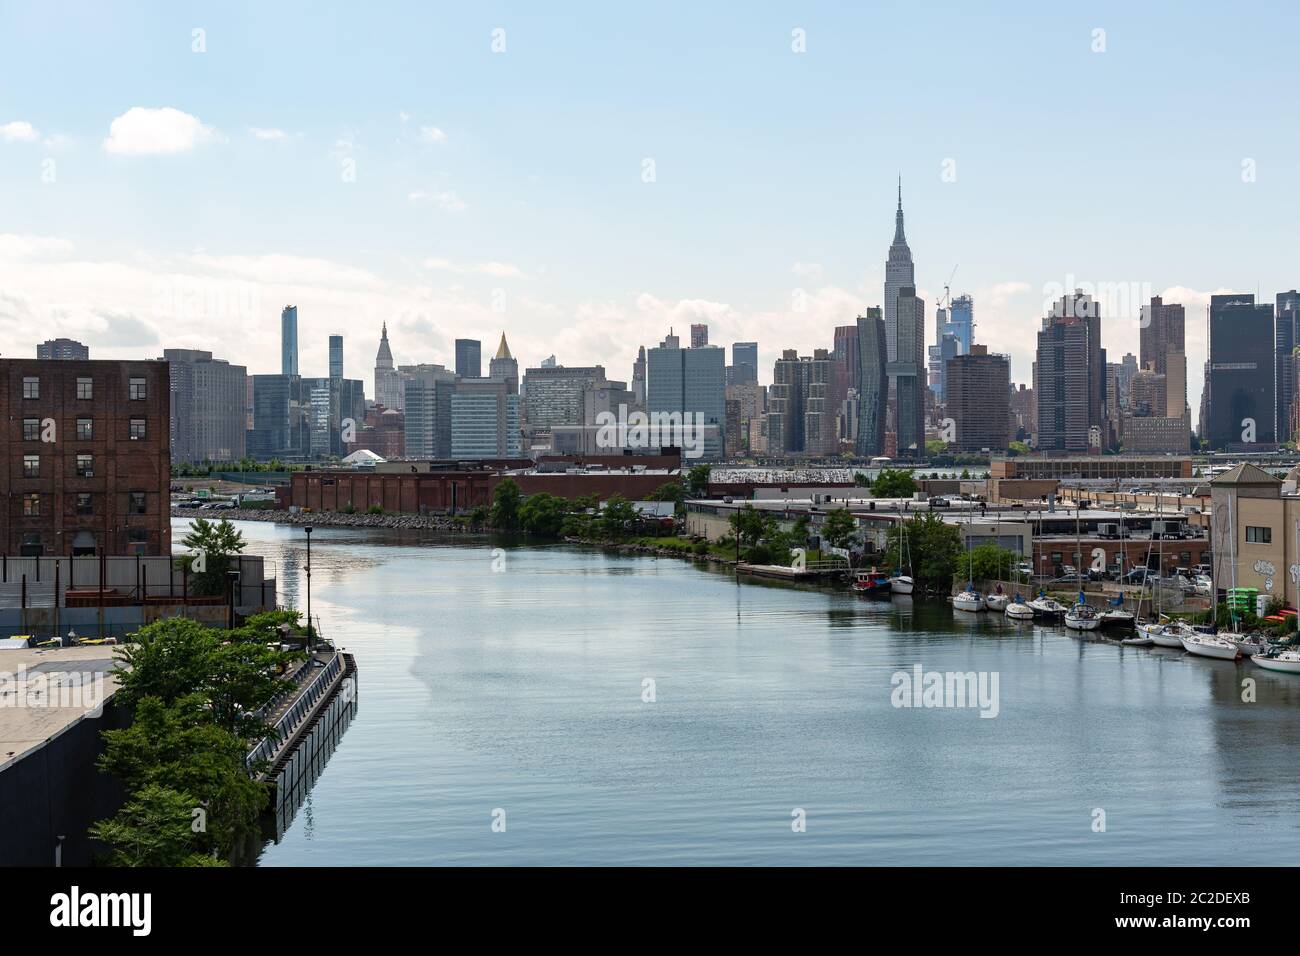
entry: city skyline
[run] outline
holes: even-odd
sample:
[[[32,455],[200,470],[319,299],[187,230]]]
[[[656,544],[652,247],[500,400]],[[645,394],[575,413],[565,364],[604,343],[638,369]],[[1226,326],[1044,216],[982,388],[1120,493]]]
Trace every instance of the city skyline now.
[[[241,73],[265,46],[353,47],[342,20],[265,10],[254,22],[240,5],[194,22],[190,13],[88,15],[38,49],[79,68],[0,98],[0,177],[9,185],[1,261],[0,331],[40,327],[85,342],[105,358],[128,358],[170,347],[203,349],[259,372],[276,368],[269,327],[284,301],[301,306],[301,367],[326,369],[326,335],[343,327],[364,342],[387,321],[405,361],[451,363],[455,337],[491,340],[507,329],[526,368],[555,352],[568,365],[630,366],[639,346],[705,321],[714,342],[759,341],[762,381],[783,349],[829,347],[833,329],[885,302],[880,245],[902,171],[919,296],[932,308],[954,266],[953,292],[975,298],[978,340],[1011,356],[1013,381],[1030,381],[1030,344],[1046,304],[1070,285],[1132,287],[1187,308],[1189,405],[1199,407],[1209,295],[1253,291],[1262,302],[1297,284],[1287,272],[1283,210],[1295,207],[1296,184],[1280,173],[1292,139],[1248,93],[1295,77],[1286,57],[1267,54],[1287,31],[1251,28],[1248,58],[1231,40],[1246,27],[1100,5],[1086,19],[1025,7],[1024,21],[987,22],[955,6],[917,23],[900,7],[885,7],[879,23],[856,11],[758,9],[742,23],[696,11],[686,32],[669,16],[623,11],[612,25],[597,17],[550,20],[520,10],[495,15],[382,11],[365,28],[385,33],[392,61],[364,82],[333,76],[310,60],[261,63],[257,100],[228,94],[248,87]],[[907,39],[953,40],[946,71],[916,71],[893,103],[833,85],[859,42],[885,27],[900,41],[879,50],[883,72],[903,60]],[[430,38],[439,53],[432,79],[457,77],[458,97],[414,97],[396,69],[416,51],[402,36]],[[1150,135],[1153,115],[1166,125],[1271,129],[1271,134],[1187,153]],[[12,74],[37,70],[23,37],[45,30],[48,13],[29,9],[0,12]],[[1212,79],[1182,70],[1176,91],[1160,79],[1178,54],[1213,42],[1235,65]],[[1099,120],[1103,144],[1082,163],[1078,136],[1059,136],[1062,101]],[[1138,351],[1137,316],[1108,315],[1101,295],[1104,343],[1112,356]],[[1047,75],[997,55],[1031,31],[1040,50],[1070,68]],[[608,91],[582,95],[572,88],[577,75],[614,66]],[[976,118],[991,96],[1016,123],[982,127]],[[102,78],[71,107],[67,88],[92,69]],[[755,88],[738,96],[719,76],[742,69]],[[542,95],[566,102],[566,114],[529,115]],[[662,111],[690,99],[684,130]],[[545,147],[518,165],[519,136]],[[617,41],[623,27],[646,37],[636,50]],[[797,132],[818,158],[780,143]],[[724,142],[736,127],[750,133],[744,148]],[[281,224],[272,238],[251,227],[266,220]],[[610,117],[613,103],[635,104],[630,116]],[[1122,224],[1137,217],[1148,223],[1140,236]],[[849,132],[865,116],[875,133]],[[581,42],[564,27],[582,20]],[[777,120],[753,122],[776,105]]]

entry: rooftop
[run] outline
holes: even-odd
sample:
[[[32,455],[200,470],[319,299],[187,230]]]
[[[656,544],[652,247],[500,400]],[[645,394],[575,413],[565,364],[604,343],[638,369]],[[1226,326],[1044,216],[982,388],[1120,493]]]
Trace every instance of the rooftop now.
[[[0,649],[0,772],[24,754],[58,736],[89,713],[97,711],[103,700],[117,689],[117,681],[108,674],[114,667],[114,646],[40,649]]]

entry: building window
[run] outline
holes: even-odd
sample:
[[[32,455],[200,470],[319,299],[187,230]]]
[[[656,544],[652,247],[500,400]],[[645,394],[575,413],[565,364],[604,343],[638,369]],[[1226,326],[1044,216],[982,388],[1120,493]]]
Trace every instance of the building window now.
[[[34,478],[39,477],[40,469],[40,459],[38,455],[24,455],[23,460],[23,477],[28,478]]]
[[[133,377],[129,379],[129,400],[143,400],[147,397],[146,380],[143,378],[139,378]]]
[[[88,441],[92,439],[93,435],[93,420],[86,418],[79,418],[77,421],[77,439],[81,441]]]
[[[40,437],[40,420],[35,418],[27,418],[23,420],[23,439],[26,441],[37,441]]]
[[[146,424],[144,419],[131,419],[129,423],[129,438],[132,440],[143,440],[146,436]]]
[[[131,491],[129,494],[129,513],[132,514],[142,515],[146,513],[146,493],[143,491]]]
[[[93,379],[86,377],[79,377],[76,382],[76,396],[78,400],[89,400],[93,398]]]
[[[1252,543],[1271,544],[1271,527],[1251,526],[1246,526],[1246,543]]]
[[[94,477],[92,456],[88,454],[79,454],[76,458],[76,475],[79,477]]]
[[[128,530],[128,553],[133,554],[142,555],[146,553],[148,542],[148,532],[144,529],[133,528]]]
[[[40,532],[24,533],[20,547],[20,552],[22,556],[41,556],[44,552],[44,548],[41,537]]]
[[[40,494],[27,494],[23,496],[23,515],[30,517],[41,515],[40,500]]]
[[[91,493],[77,493],[76,498],[76,514],[79,516],[90,516],[94,515],[93,500]]]
[[[39,377],[23,377],[23,399],[39,399],[40,396]]]

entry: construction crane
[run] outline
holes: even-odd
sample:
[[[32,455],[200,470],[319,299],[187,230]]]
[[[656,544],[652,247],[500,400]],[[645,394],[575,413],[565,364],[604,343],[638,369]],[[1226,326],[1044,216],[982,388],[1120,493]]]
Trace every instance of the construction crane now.
[[[950,286],[953,278],[959,266],[955,265],[943,287],[944,291],[942,298],[937,301],[936,308],[944,308],[948,306],[951,300],[950,291]]]

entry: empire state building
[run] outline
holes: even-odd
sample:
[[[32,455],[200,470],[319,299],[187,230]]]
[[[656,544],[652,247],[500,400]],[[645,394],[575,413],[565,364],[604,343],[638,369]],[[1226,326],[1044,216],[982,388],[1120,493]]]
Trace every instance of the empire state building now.
[[[901,200],[901,181],[900,177],[895,235],[889,249],[885,269],[884,298],[884,317],[886,330],[887,360],[891,362],[897,361],[898,331],[897,300],[900,290],[905,287],[915,287],[914,266],[911,252],[906,240],[904,229],[904,217]]]

